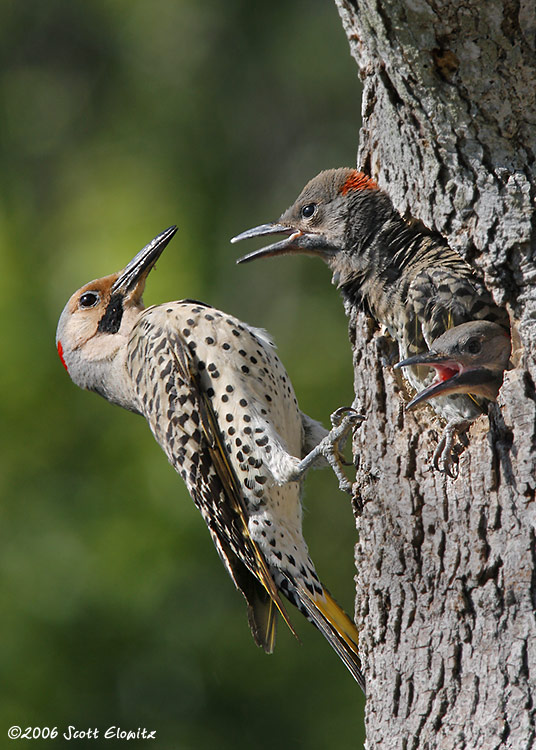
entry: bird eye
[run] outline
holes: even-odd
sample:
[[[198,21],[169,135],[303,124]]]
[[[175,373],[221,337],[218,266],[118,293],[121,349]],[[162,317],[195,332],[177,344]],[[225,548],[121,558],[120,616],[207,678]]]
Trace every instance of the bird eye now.
[[[482,342],[477,338],[470,338],[465,345],[465,351],[471,354],[480,354],[482,347]]]
[[[98,303],[99,299],[99,294],[95,292],[87,292],[82,294],[79,300],[79,306],[83,308],[89,308],[93,307]]]
[[[311,203],[306,205],[302,207],[301,212],[302,217],[305,218],[309,218],[314,214],[316,209],[316,205],[315,203]]]

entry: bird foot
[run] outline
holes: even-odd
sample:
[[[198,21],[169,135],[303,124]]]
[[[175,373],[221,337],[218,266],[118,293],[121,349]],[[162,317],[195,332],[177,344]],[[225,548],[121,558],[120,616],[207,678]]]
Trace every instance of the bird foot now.
[[[433,459],[433,464],[435,469],[444,473],[451,478],[456,479],[459,473],[458,460],[457,455],[453,454],[452,448],[455,437],[466,430],[469,426],[470,422],[466,420],[451,420],[446,426],[439,442],[434,452]]]
[[[344,465],[351,465],[343,459],[343,451],[350,432],[364,421],[365,417],[351,407],[341,407],[330,415],[330,420],[332,425],[332,429],[328,434],[318,445],[314,450],[328,462],[337,477],[341,491],[351,493],[352,488],[352,484],[345,475],[343,468]]]
[[[339,482],[339,488],[343,491],[351,493],[352,483],[346,478],[343,468],[344,460],[342,456],[342,450],[351,430],[366,418],[350,407],[340,407],[331,416],[332,429],[318,444],[317,446],[284,476],[284,481],[297,481],[322,457],[332,468]]]

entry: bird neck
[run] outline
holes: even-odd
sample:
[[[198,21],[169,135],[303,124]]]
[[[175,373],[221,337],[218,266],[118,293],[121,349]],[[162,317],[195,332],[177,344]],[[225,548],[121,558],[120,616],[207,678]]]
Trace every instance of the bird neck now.
[[[80,387],[97,393],[111,402],[133,412],[140,413],[136,395],[127,368],[128,345],[133,329],[144,309],[141,305],[125,308],[119,331],[115,333],[103,333],[98,331],[81,345],[70,350],[67,362],[68,371],[72,380]]]
[[[118,348],[109,359],[95,362],[92,387],[89,389],[94,391],[110,402],[135,413],[141,413],[134,390],[127,369],[127,339],[123,345]]]
[[[353,200],[347,219],[345,249],[333,258],[334,282],[341,292],[347,308],[353,306],[363,309],[377,319],[384,319],[395,297],[404,297],[416,266],[423,262],[423,258],[440,245],[432,234],[407,223],[393,207],[388,196],[378,191],[361,191]]]

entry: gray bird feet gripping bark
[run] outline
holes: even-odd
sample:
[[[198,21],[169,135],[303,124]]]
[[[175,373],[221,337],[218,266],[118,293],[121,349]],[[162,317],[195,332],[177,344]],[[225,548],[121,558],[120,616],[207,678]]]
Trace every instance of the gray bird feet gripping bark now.
[[[350,431],[364,421],[365,417],[351,407],[341,407],[330,415],[332,429],[309,454],[302,459],[289,475],[288,481],[296,481],[302,477],[319,459],[323,458],[332,468],[339,482],[339,488],[343,491],[351,493],[352,484],[345,475],[343,468],[344,461],[342,457],[342,452]]]
[[[446,426],[435,450],[433,456],[433,465],[435,469],[443,472],[448,476],[454,479],[458,477],[459,470],[457,459],[453,454],[452,449],[454,438],[464,432],[471,424],[471,420],[452,419]]]

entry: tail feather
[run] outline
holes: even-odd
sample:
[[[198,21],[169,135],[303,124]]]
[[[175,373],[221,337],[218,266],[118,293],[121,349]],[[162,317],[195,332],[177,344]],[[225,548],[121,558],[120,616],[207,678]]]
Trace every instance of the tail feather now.
[[[348,669],[365,694],[365,683],[361,668],[361,664],[358,651],[358,644],[359,636],[357,628],[350,618],[331,596],[328,591],[324,589],[322,594],[312,595],[296,583],[293,587],[300,603],[309,618],[325,637]]]
[[[248,620],[251,631],[256,644],[269,654],[273,653],[276,641],[277,625],[277,607],[263,587],[259,586],[253,595],[247,597],[248,609]]]

